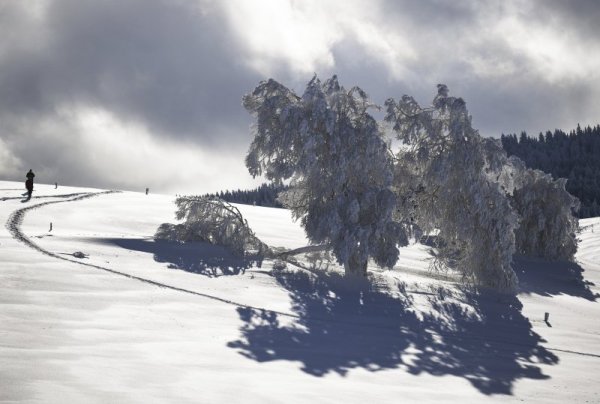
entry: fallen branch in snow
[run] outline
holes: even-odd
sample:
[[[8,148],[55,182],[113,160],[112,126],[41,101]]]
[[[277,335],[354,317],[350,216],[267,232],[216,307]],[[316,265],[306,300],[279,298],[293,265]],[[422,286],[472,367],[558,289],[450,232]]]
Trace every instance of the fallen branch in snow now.
[[[283,259],[290,256],[306,253],[324,252],[329,250],[329,247],[325,245],[310,245],[294,249],[275,252],[273,254],[274,257],[281,258]]]
[[[184,223],[176,224],[164,223],[156,230],[155,239],[161,239],[181,242],[194,241],[203,241],[224,246],[237,256],[257,255],[263,257],[284,261],[300,268],[314,272],[297,261],[293,256],[306,253],[317,253],[327,251],[328,247],[324,245],[311,245],[289,250],[270,247],[259,239],[249,226],[246,220],[235,206],[219,198],[211,197],[182,196],[177,198],[175,202],[178,208],[176,214],[177,219],[184,219]]]
[[[176,218],[180,220],[184,219],[184,223],[178,224],[163,223],[157,230],[154,238],[181,242],[194,241],[203,241],[218,245],[223,245],[236,255],[241,256],[251,255],[272,256],[272,249],[260,240],[251,229],[246,221],[236,207],[218,198],[189,196],[177,197],[175,202],[177,206]]]

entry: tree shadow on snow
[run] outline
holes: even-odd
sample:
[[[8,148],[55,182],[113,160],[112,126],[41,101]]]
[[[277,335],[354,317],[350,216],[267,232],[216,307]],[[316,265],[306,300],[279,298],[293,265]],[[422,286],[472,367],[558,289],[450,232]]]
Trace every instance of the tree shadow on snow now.
[[[111,238],[99,240],[101,242],[114,245],[131,250],[144,252],[153,254],[155,262],[168,263],[169,268],[181,270],[210,277],[244,274],[245,270],[254,266],[261,266],[262,261],[260,257],[238,257],[234,255],[224,247],[204,242],[194,242],[182,243],[164,240],[140,239]]]
[[[564,294],[576,297],[580,297],[590,301],[596,301],[600,296],[600,294],[594,292],[589,288],[596,285],[584,279],[583,274],[584,270],[581,266],[574,262],[561,261],[555,262],[521,256],[515,256],[513,266],[519,278],[519,292],[529,294],[533,293],[543,296],[552,296]]]
[[[275,275],[278,282],[289,291],[297,319],[283,326],[277,313],[246,308],[237,309],[242,322],[241,338],[228,344],[245,356],[259,362],[282,360],[299,362],[303,372],[320,377],[332,372],[345,376],[351,369],[362,368],[371,371],[400,368],[414,375],[425,373],[437,376],[452,375],[466,379],[483,394],[512,394],[513,382],[523,378],[541,380],[550,378],[542,373],[539,364],[558,364],[558,357],[539,344],[545,341],[532,330],[531,324],[521,313],[522,305],[516,297],[486,293],[485,297],[474,292],[460,293],[460,300],[454,299],[452,290],[441,288],[427,297],[431,311],[426,313],[416,311],[412,294],[399,287],[400,296],[395,297],[386,292],[378,291],[368,284],[351,284],[336,275],[322,276],[316,279],[301,273],[284,272]]]

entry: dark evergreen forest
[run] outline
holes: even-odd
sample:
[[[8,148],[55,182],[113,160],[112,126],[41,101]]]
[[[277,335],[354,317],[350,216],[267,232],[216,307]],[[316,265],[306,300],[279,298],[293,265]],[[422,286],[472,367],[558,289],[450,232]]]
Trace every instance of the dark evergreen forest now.
[[[277,186],[273,184],[263,184],[256,188],[251,190],[222,191],[215,194],[207,194],[203,196],[217,197],[227,202],[260,206],[282,208],[282,206],[276,199],[279,192],[286,188],[283,186]]]
[[[528,136],[524,131],[517,138],[517,134],[502,135],[501,140],[504,148],[509,155],[515,155],[524,161],[527,167],[541,170],[550,174],[555,178],[564,178],[568,179],[566,186],[567,191],[578,198],[582,205],[577,215],[581,218],[600,216],[600,126],[582,128],[578,125],[576,129],[566,133],[562,130],[548,131],[544,134],[540,133],[537,138]]]

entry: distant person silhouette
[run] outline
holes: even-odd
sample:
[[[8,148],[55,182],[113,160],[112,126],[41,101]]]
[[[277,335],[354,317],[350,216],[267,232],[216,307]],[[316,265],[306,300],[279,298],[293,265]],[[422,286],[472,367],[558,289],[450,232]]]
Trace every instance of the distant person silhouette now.
[[[32,195],[33,189],[33,179],[35,176],[35,175],[30,168],[30,170],[26,175],[27,179],[25,183],[25,184],[27,191],[27,196],[28,196],[27,200],[30,200]]]

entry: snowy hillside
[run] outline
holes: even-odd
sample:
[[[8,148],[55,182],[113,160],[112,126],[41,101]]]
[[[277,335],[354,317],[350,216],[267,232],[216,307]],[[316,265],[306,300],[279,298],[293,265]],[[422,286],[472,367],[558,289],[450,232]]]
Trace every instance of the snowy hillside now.
[[[477,293],[462,287],[454,275],[428,272],[428,249],[418,244],[402,249],[398,266],[391,272],[372,266],[370,284],[349,284],[340,277],[339,267],[320,256],[303,256],[298,266],[236,258],[219,246],[152,241],[152,236],[161,223],[174,221],[174,196],[37,185],[32,200],[23,203],[23,184],[0,181],[0,219],[6,224],[0,231],[0,402],[88,403],[129,402],[359,403],[436,402],[600,402],[597,372],[600,367],[600,226],[600,217],[582,220],[577,263],[552,263],[520,257],[515,262],[521,288],[516,298],[487,291]],[[307,245],[303,231],[286,210],[237,205],[260,239],[272,247],[298,248]]]

